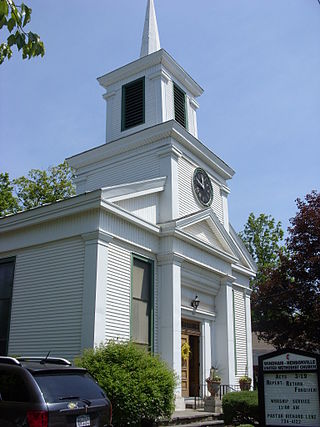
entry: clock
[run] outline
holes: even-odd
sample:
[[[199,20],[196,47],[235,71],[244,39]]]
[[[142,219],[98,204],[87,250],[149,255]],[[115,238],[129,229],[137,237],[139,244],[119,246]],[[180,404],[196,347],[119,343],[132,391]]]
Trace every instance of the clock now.
[[[201,168],[196,168],[193,175],[192,184],[194,194],[197,200],[202,206],[207,207],[211,205],[213,198],[213,190],[212,186],[211,181],[207,173]]]

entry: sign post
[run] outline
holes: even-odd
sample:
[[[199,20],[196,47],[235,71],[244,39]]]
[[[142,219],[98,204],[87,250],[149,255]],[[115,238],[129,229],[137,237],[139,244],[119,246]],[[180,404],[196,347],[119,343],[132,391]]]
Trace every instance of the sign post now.
[[[320,378],[319,374],[320,360],[320,355],[305,352],[296,350],[280,350],[259,357],[259,380],[258,378],[259,392],[260,424],[263,427],[297,426],[304,427],[320,427],[320,409],[319,392]]]

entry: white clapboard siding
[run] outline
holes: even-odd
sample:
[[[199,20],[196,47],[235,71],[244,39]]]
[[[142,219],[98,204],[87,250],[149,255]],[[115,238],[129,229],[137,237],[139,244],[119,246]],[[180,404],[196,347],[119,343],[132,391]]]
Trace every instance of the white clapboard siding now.
[[[151,195],[142,196],[116,202],[115,204],[145,220],[156,225],[157,221],[158,194],[149,194]]]
[[[130,312],[131,290],[131,253],[127,250],[119,247],[113,244],[110,244],[108,254],[107,294],[106,303],[106,340],[130,340]]]
[[[160,176],[160,167],[159,158],[154,154],[150,154],[147,156],[141,156],[129,159],[125,161],[115,163],[91,173],[88,177],[86,187],[86,191],[91,191],[100,188],[118,185],[133,182],[142,181],[148,179],[156,178]]]
[[[202,221],[197,223],[183,229],[183,231],[187,233],[212,246],[221,250],[225,250],[224,249],[217,237],[215,235],[210,227],[206,221]]]
[[[179,200],[179,216],[182,217],[198,211],[203,208],[196,202],[193,192],[192,187],[192,179],[195,168],[192,164],[188,162],[185,158],[181,157],[178,164],[178,178]],[[215,213],[221,222],[223,224],[223,210],[222,199],[219,186],[213,181],[211,181],[213,189],[213,197],[212,208]]]
[[[17,255],[14,280],[9,343],[9,354],[32,356],[46,355],[50,350],[52,356],[66,357],[71,359],[80,354],[83,284],[84,252],[84,245],[82,239],[72,239],[51,243],[25,250]]]
[[[244,292],[234,289],[233,292],[234,314],[235,340],[236,362],[236,380],[238,381],[241,376],[248,374],[247,369],[247,347],[246,324],[246,320],[245,303]]]

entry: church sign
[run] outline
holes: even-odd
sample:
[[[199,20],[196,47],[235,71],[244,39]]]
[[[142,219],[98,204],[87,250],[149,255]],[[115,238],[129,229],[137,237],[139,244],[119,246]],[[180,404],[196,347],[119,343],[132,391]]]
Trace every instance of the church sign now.
[[[260,425],[264,427],[274,426],[279,427],[281,426],[320,427],[320,412],[319,389],[320,380],[319,373],[320,356],[310,353],[294,350],[281,350],[264,355],[259,357],[259,393]]]

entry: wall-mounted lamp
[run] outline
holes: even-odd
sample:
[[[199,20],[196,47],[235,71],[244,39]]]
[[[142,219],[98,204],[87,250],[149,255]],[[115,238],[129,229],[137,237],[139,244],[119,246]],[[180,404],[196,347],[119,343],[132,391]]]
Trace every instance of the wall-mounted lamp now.
[[[197,295],[196,295],[194,300],[191,301],[191,305],[195,310],[199,307],[200,301]]]

